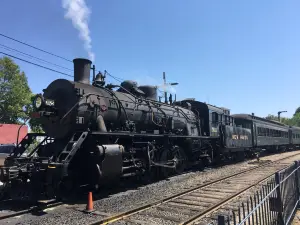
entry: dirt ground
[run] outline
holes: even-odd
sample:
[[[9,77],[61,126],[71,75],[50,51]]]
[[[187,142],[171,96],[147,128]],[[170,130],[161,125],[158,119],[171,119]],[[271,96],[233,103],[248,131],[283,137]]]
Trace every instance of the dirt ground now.
[[[292,225],[300,225],[300,210],[297,210],[296,214],[293,220]]]

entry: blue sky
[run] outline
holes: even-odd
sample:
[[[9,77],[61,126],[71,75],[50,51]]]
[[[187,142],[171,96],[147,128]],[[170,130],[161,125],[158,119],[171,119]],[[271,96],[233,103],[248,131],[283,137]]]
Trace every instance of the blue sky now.
[[[100,70],[105,69],[113,75],[125,79],[135,79],[141,83],[162,84],[162,71],[166,72],[167,82],[178,82],[180,86],[176,86],[177,99],[192,97],[215,105],[230,108],[232,113],[254,113],[259,116],[275,114],[280,110],[288,110],[283,116],[291,116],[300,104],[300,62],[300,25],[299,1],[259,0],[246,1],[234,0],[220,1],[180,0],[85,0],[91,11],[89,23],[96,68]],[[71,21],[64,18],[65,9],[63,9],[61,0],[50,0],[46,1],[36,0],[27,1],[11,0],[1,2],[0,15],[0,33],[10,36],[67,58],[88,57],[82,43],[78,36],[78,31],[72,25]],[[29,83],[33,92],[38,93],[52,81],[58,78],[72,79],[16,60],[28,77]],[[0,36],[0,43],[72,69],[72,63],[45,54],[4,38]],[[24,58],[16,53],[5,50],[0,47],[0,50]],[[50,66],[63,72],[69,71]]]

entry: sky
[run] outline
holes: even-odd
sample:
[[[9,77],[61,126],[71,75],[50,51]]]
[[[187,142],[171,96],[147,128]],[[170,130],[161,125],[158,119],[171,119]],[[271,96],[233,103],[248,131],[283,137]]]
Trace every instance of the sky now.
[[[122,79],[137,80],[139,84],[150,84],[159,85],[163,83],[162,74],[166,72],[167,82],[178,82],[176,89],[177,99],[192,98],[221,107],[229,108],[232,114],[239,113],[255,113],[255,115],[264,117],[282,110],[289,111],[281,116],[291,117],[300,103],[300,42],[300,15],[299,11],[300,1],[258,0],[247,1],[233,0],[220,1],[180,0],[153,0],[149,1],[133,0],[85,0],[90,12],[88,24],[91,41],[91,50],[95,55],[94,63],[97,70],[106,70],[111,74]],[[1,2],[0,15],[0,33],[9,36],[71,60],[78,57],[88,58],[88,53],[84,47],[84,43],[79,36],[79,32],[73,25],[71,20],[65,17],[66,9],[64,9],[61,0],[33,1],[6,0]],[[72,79],[72,78],[25,63],[15,59],[15,61],[26,74],[31,90],[35,93],[39,93],[57,78]],[[0,36],[0,44],[8,46],[73,70],[73,63],[49,55]],[[45,64],[0,47],[0,52],[4,52],[51,68],[72,75],[71,71]],[[108,76],[107,82],[119,83]]]

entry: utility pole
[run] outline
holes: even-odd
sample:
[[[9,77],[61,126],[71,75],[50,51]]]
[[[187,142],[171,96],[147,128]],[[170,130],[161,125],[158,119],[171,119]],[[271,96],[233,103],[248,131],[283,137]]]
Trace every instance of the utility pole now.
[[[288,112],[286,111],[279,111],[278,114],[278,121],[281,122],[280,119],[280,114],[284,112]]]
[[[163,72],[164,88],[165,88],[165,89],[164,93],[165,97],[164,96],[165,100],[166,105],[168,102],[167,98],[166,85],[166,79],[165,72]]]
[[[166,83],[166,76],[164,71],[163,73],[164,87],[165,88],[164,93],[165,103],[168,104],[168,100],[166,88],[167,88],[167,85],[172,85],[170,86],[178,85],[178,84],[177,82],[173,83]],[[175,94],[175,98],[176,100],[176,96]],[[171,93],[170,96],[172,96]],[[172,97],[169,98],[172,99]],[[171,102],[170,103],[171,105]]]

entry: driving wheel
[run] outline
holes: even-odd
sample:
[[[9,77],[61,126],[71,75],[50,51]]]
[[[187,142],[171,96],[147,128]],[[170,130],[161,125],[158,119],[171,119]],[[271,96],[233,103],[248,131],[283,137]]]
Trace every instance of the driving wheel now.
[[[160,164],[162,164],[173,167],[174,168],[166,167],[161,167],[160,172],[160,174],[162,177],[166,177],[171,176],[177,174],[179,174],[183,172],[186,166],[186,156],[182,149],[178,146],[174,146],[173,148],[169,149],[163,149],[160,159]]]

